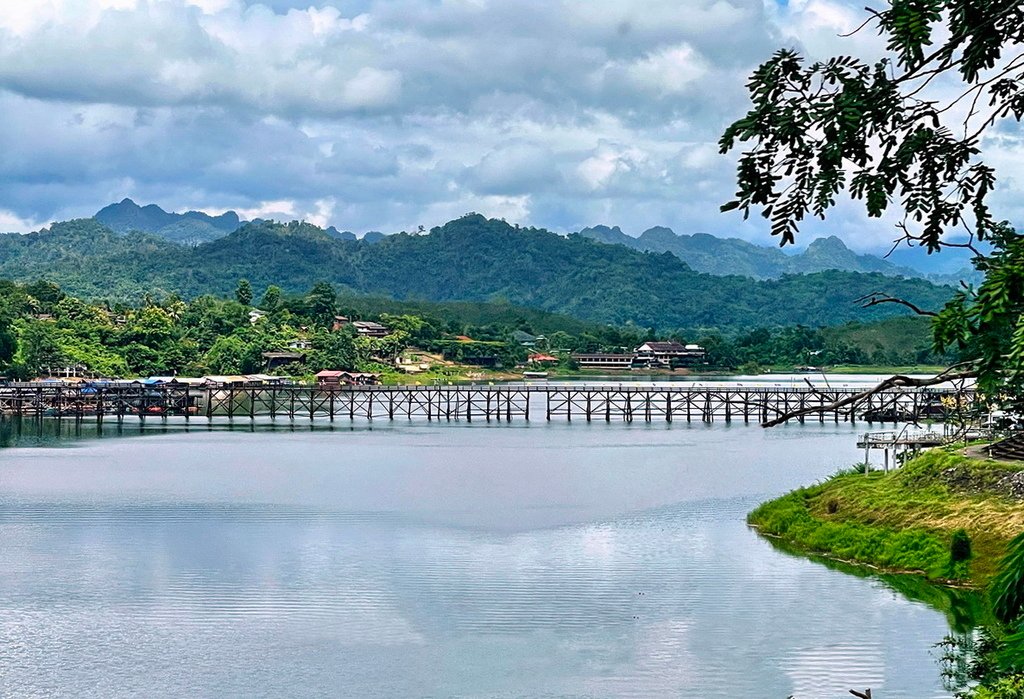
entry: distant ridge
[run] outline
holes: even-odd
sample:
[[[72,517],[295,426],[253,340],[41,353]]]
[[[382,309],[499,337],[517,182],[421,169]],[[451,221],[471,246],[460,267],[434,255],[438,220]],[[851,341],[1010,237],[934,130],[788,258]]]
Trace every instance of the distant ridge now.
[[[788,255],[777,248],[761,246],[736,238],[722,238],[700,233],[691,235],[677,234],[667,227],[652,227],[636,238],[623,233],[620,228],[599,225],[581,230],[579,235],[606,243],[622,245],[643,251],[674,254],[695,270],[721,276],[738,275],[761,279],[775,279],[787,274],[805,274],[830,270],[878,273],[888,276],[912,278],[925,278],[926,274],[911,268],[897,265],[873,255],[861,255],[852,251],[836,236],[814,240],[803,253]]]

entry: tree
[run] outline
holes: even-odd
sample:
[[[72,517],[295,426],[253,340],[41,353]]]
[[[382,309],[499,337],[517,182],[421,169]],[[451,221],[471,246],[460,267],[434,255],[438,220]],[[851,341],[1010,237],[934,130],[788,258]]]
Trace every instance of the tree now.
[[[278,307],[281,301],[282,290],[279,286],[271,285],[267,287],[261,302],[262,309],[273,313]]]
[[[49,321],[31,320],[24,323],[21,327],[19,342],[20,356],[20,363],[24,365],[30,374],[37,375],[45,368],[62,366],[66,361],[66,356],[60,344],[59,335],[56,324]]]
[[[939,379],[978,377],[980,387],[991,395],[1013,393],[1019,397],[1024,380],[1024,244],[1015,230],[998,223],[987,205],[995,184],[995,171],[982,160],[981,139],[989,129],[1004,120],[1024,118],[1024,55],[1016,48],[1024,38],[1024,6],[1017,0],[891,0],[883,10],[871,10],[863,26],[873,24],[886,42],[886,52],[871,62],[843,55],[808,64],[795,50],[781,49],[755,71],[747,84],[752,104],[748,113],[728,127],[719,141],[723,154],[747,143],[738,160],[736,198],[721,207],[724,211],[739,209],[747,216],[758,207],[782,245],[793,243],[801,221],[809,214],[824,219],[843,191],[863,202],[869,217],[880,217],[893,207],[902,211],[894,244],[922,246],[932,253],[953,245],[975,251],[977,265],[987,276],[978,290],[963,290],[938,313],[922,311],[935,317],[934,340],[940,352],[954,345],[964,353],[965,363]],[[889,302],[915,306],[910,301],[879,294],[865,299],[865,307]],[[925,385],[936,382],[894,376],[885,385]],[[987,241],[995,248],[991,255],[980,254],[976,241]],[[946,87],[951,80],[960,86],[951,95]]]
[[[236,335],[231,335],[218,338],[207,352],[204,361],[207,367],[212,371],[219,374],[237,374],[243,371],[243,365],[249,353],[246,343]]]
[[[251,305],[253,298],[253,291],[250,282],[246,279],[240,279],[238,282],[235,293],[236,300],[245,307]]]
[[[13,324],[10,319],[0,314],[0,367],[4,367],[12,361],[17,349],[17,339],[14,332]]]
[[[336,311],[337,301],[337,295],[331,283],[321,281],[314,284],[307,298],[310,312],[317,323],[323,326],[330,326]]]
[[[333,370],[344,369],[355,369],[357,361],[357,354],[352,333],[344,329],[336,332],[329,332],[321,330],[314,339],[314,349],[307,363],[312,371],[327,369]]]

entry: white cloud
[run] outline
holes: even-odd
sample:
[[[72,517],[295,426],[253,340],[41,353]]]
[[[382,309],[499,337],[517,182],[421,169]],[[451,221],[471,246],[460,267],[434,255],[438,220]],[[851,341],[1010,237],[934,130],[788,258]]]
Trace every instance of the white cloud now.
[[[344,104],[352,109],[363,108],[373,108],[386,106],[396,102],[401,91],[402,77],[398,71],[392,70],[381,70],[369,67],[362,67],[355,76],[346,83],[343,89]]]
[[[296,219],[297,205],[294,200],[274,200],[272,201],[262,201],[255,205],[250,207],[237,207],[235,210],[241,218],[248,220],[260,218],[267,219],[283,220]]]
[[[679,95],[684,93],[702,77],[707,74],[707,69],[704,61],[689,44],[683,44],[666,48],[654,54],[646,56],[626,66],[624,72],[633,83],[642,90],[658,96]],[[619,65],[611,64],[609,70],[621,69]]]
[[[269,0],[39,0],[11,4],[0,16],[0,203],[9,229],[92,212],[124,196],[173,208],[237,209],[244,217],[304,218],[356,231],[391,231],[436,225],[470,210],[563,231],[603,221],[636,232],[653,225],[668,225],[680,232],[713,232],[771,243],[764,221],[718,214],[718,205],[732,196],[734,163],[717,154],[716,137],[748,106],[743,84],[751,69],[780,45],[798,43],[811,53],[878,50],[873,32],[839,40],[864,12],[853,0],[792,0],[785,6],[753,0],[364,0],[356,2]],[[858,206],[843,206],[825,227],[808,221],[806,237],[837,230],[856,248],[882,246],[892,233],[885,223],[866,222]],[[1015,157],[1000,162],[1001,200],[1014,201],[1024,181]]]
[[[0,208],[0,232],[25,233],[37,230],[46,226],[49,222],[23,218],[11,211]]]

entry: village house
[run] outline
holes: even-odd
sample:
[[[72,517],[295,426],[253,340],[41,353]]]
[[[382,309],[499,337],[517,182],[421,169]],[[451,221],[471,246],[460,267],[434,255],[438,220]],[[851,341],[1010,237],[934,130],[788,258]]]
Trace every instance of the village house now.
[[[315,375],[318,387],[324,390],[338,390],[343,386],[366,385],[376,385],[380,383],[378,374],[361,372],[354,372],[338,370],[322,370]]]
[[[637,348],[634,353],[637,364],[650,367],[673,367],[681,365],[689,365],[698,363],[704,359],[706,353],[704,349],[697,344],[684,345],[676,341],[661,342],[657,341],[651,341],[643,344]]]
[[[371,321],[352,321],[346,316],[339,315],[334,317],[334,321],[332,327],[332,331],[337,331],[349,325],[351,325],[359,336],[372,337],[380,338],[390,334],[390,329],[379,323]]]
[[[390,332],[389,328],[381,324],[371,321],[355,321],[352,323],[358,335],[362,336],[379,338],[387,336]]]
[[[259,309],[254,308],[249,311],[248,315],[250,324],[254,325],[262,319],[266,317],[267,313]]]
[[[598,353],[578,353],[571,355],[572,360],[582,369],[629,370],[632,366],[634,357],[630,354]]]

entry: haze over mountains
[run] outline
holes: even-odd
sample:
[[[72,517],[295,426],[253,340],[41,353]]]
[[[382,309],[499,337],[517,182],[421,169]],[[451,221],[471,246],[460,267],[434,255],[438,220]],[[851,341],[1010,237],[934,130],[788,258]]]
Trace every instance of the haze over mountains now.
[[[662,329],[717,328],[727,331],[800,324],[819,326],[905,314],[907,310],[890,304],[862,310],[855,299],[881,289],[935,309],[953,292],[923,280],[884,276],[879,273],[828,271],[763,280],[737,276],[716,276],[695,271],[674,254],[645,252],[622,245],[600,243],[581,235],[562,236],[542,229],[520,228],[473,213],[424,234],[393,234],[376,241],[344,239],[308,223],[249,222],[211,241],[187,246],[159,234],[170,226],[199,221],[206,233],[217,226],[205,219],[186,216],[163,224],[155,233],[118,233],[95,219],[68,221],[29,235],[0,235],[0,277],[23,281],[50,279],[73,293],[95,298],[136,300],[144,294],[231,294],[239,278],[249,279],[259,295],[271,283],[291,293],[304,293],[317,281],[328,281],[344,292],[429,301],[506,301],[515,305],[568,314],[588,321]]]

